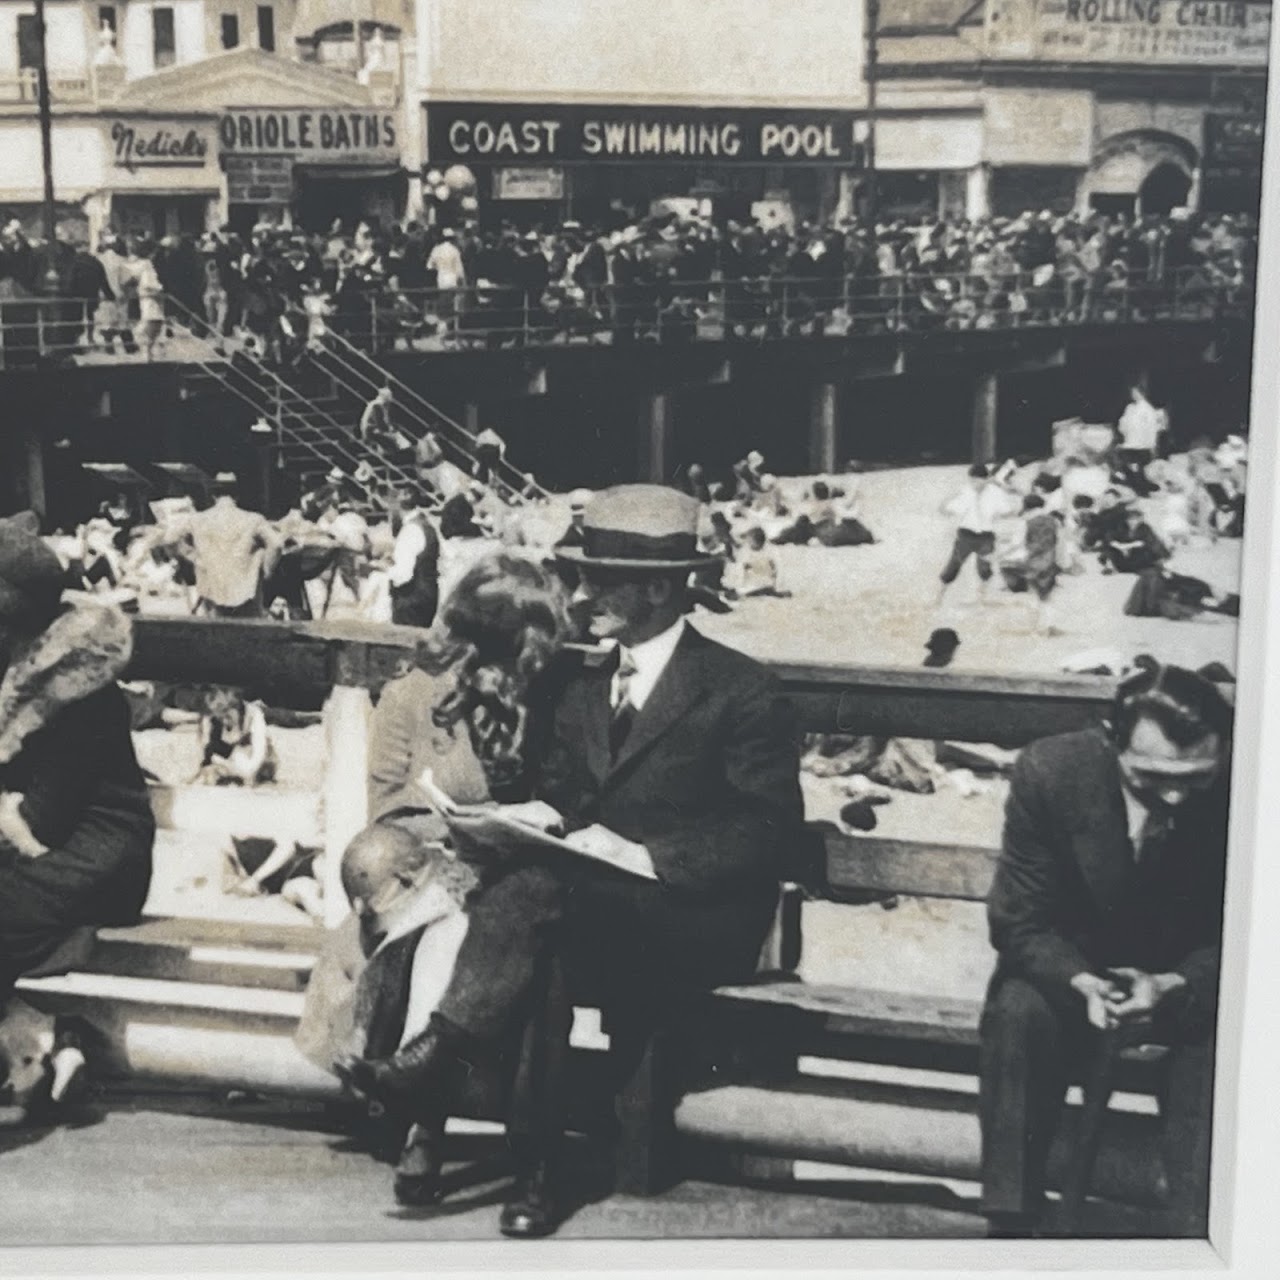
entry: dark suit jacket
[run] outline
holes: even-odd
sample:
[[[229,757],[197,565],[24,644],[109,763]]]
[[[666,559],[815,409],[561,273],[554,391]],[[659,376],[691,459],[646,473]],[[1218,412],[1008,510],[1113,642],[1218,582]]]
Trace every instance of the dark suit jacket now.
[[[728,903],[773,894],[800,837],[803,807],[798,774],[798,740],[790,711],[774,678],[756,662],[687,628],[674,654],[634,723],[616,761],[610,763],[608,745],[610,675],[607,669],[585,667],[569,681],[559,701],[552,744],[537,793],[558,808],[575,828],[597,822],[648,847],[664,893],[681,899]]]
[[[1000,953],[998,973],[1024,977],[1052,998],[1061,998],[1075,974],[1118,965],[1183,974],[1188,985],[1176,1000],[1176,1021],[1190,1036],[1211,1028],[1216,1003],[1227,831],[1226,782],[1187,802],[1148,870],[1153,880],[1135,901],[1135,860],[1129,836],[1116,750],[1099,729],[1046,738],[1024,749],[1015,767],[1006,812],[1002,853],[988,901],[991,941]]]

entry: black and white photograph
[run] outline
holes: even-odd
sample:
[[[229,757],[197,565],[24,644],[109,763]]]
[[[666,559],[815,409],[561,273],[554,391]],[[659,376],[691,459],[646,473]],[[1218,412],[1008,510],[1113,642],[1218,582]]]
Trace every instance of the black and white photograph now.
[[[1276,406],[1259,397],[1258,234],[1277,213],[1262,193],[1271,0],[0,0],[0,1186],[0,1247],[397,1245],[425,1272],[444,1245],[484,1243],[517,1268],[537,1254],[530,1242],[857,1241],[953,1241],[1205,1243],[1229,1210],[1240,1028],[1225,956],[1245,939],[1235,891],[1256,851],[1241,825],[1238,714],[1256,716],[1261,660],[1239,628],[1266,608],[1271,466]]]

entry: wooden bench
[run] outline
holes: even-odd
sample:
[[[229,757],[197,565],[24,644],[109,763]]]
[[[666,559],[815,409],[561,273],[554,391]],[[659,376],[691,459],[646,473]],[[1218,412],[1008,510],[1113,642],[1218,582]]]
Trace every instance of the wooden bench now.
[[[656,1192],[691,1168],[713,1177],[787,1177],[797,1160],[971,1180],[979,1177],[980,1143],[976,1111],[980,1000],[801,982],[791,973],[718,989],[699,1002],[685,1026],[671,1029],[656,1052],[715,1064],[681,1096],[679,1066],[651,1059],[631,1085],[622,1113],[637,1116],[620,1151],[618,1189],[641,1195]],[[1090,1183],[1111,1198],[1155,1208],[1163,1202],[1163,1175],[1153,1143],[1158,1126],[1153,1104],[1165,1050],[1139,1045],[1118,1055],[1111,1069],[1096,1081],[1105,1094],[1083,1124],[1091,1094],[1069,1107],[1051,1158],[1050,1184],[1061,1188],[1068,1212],[1062,1224],[1074,1230]],[[796,921],[799,896],[865,904],[895,896],[983,902],[996,864],[996,850],[850,836],[814,825],[825,841],[825,881],[784,897],[783,923]],[[805,1060],[879,1068],[853,1080],[803,1070]],[[1145,1108],[1104,1112],[1113,1089],[1148,1099]],[[799,938],[776,946],[797,967]]]
[[[965,1179],[977,1176],[979,1146],[973,1084],[977,1061],[978,1002],[798,982],[803,897],[860,904],[893,895],[978,902],[985,897],[996,860],[993,849],[843,835],[828,826],[813,828],[815,857],[795,874],[806,886],[784,892],[766,977],[706,996],[692,1021],[656,1036],[620,1099],[619,1191],[650,1193],[692,1167],[740,1175],[765,1162],[810,1160]],[[109,1060],[123,1073],[191,1079],[213,1085],[336,1096],[335,1082],[300,1058],[290,1039],[318,930],[291,936],[172,921],[101,933],[95,954],[76,972],[26,981],[23,991],[49,1009],[103,1013]],[[331,891],[342,847],[360,826],[369,697],[402,668],[418,636],[410,630],[354,624],[281,624],[145,619],[138,622],[132,677],[191,684],[232,683],[297,710],[324,706],[328,749],[320,819]],[[1114,684],[1097,677],[1030,678],[830,665],[775,665],[804,730],[982,742],[1008,747],[1096,723],[1106,712]],[[1127,1111],[1108,1112],[1095,1181],[1102,1192],[1141,1202],[1160,1201],[1160,1177],[1147,1143],[1152,1117]],[[1160,1055],[1123,1054],[1114,1083],[1126,1091],[1150,1094]],[[879,1079],[823,1079],[802,1070],[802,1058],[885,1069]],[[711,1075],[683,1092],[689,1058],[711,1065]],[[586,1047],[575,1057],[586,1081],[600,1055]],[[1061,1184],[1067,1151],[1061,1143],[1051,1165]],[[1080,1110],[1072,1106],[1063,1132],[1069,1137]],[[935,1072],[922,1084],[911,1072]]]

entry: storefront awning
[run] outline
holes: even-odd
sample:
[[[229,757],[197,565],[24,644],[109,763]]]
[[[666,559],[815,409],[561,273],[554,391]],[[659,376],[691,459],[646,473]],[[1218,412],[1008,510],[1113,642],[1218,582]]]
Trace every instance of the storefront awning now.
[[[394,177],[404,172],[400,165],[388,164],[362,164],[354,163],[345,165],[335,164],[294,164],[294,174],[311,181],[325,181],[338,180],[361,181]]]
[[[120,463],[82,463],[82,468],[121,488],[133,488],[147,490],[152,488],[151,482],[129,465]]]
[[[212,483],[208,474],[193,464],[182,462],[158,462],[153,464],[156,469],[164,473],[176,482],[207,488]]]

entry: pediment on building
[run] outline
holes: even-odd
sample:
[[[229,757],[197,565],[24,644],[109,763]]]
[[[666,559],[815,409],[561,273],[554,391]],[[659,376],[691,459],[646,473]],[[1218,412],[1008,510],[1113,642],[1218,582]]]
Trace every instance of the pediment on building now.
[[[198,62],[172,67],[126,83],[112,105],[139,110],[201,111],[220,112],[232,107],[367,107],[373,105],[369,88],[351,76],[256,49],[246,48],[218,54]]]

